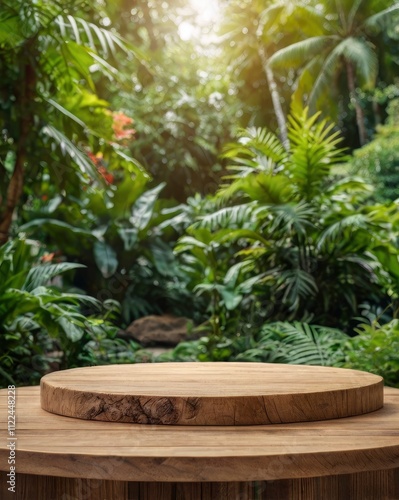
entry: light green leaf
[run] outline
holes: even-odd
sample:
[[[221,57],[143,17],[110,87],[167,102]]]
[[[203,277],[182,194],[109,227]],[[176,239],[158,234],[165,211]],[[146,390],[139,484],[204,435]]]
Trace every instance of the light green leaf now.
[[[132,208],[132,214],[129,220],[132,224],[137,230],[141,230],[145,229],[151,220],[153,214],[154,206],[160,192],[166,184],[164,183],[159,184],[159,185],[143,194],[137,199]]]

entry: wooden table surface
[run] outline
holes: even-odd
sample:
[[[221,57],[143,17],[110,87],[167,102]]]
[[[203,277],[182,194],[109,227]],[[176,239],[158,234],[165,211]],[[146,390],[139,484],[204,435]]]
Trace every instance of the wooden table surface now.
[[[173,481],[177,482],[202,481],[250,481],[348,474],[364,471],[393,469],[399,467],[399,390],[386,388],[383,408],[368,414],[345,418],[314,422],[250,426],[183,426],[143,425],[83,420],[51,414],[40,407],[39,387],[17,388],[16,409],[17,473],[95,479],[111,479],[117,481]],[[7,427],[7,389],[0,392],[0,470],[8,470]]]
[[[43,409],[61,415],[91,420],[147,424],[196,425],[260,425],[321,420],[357,415],[380,409],[383,404],[383,381],[381,377],[360,371],[328,367],[255,363],[161,363],[86,367],[51,373],[41,379],[41,404]]]

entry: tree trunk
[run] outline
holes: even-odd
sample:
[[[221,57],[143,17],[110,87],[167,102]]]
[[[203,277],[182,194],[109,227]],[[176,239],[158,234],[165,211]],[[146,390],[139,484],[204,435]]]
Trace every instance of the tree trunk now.
[[[268,64],[267,60],[267,56],[263,46],[260,45],[259,52],[262,62],[267,79],[270,93],[272,98],[272,101],[278,125],[280,138],[286,151],[288,151],[290,146],[288,136],[287,126],[285,117],[283,109],[281,104],[280,97],[278,90],[277,85],[275,81],[273,72]]]
[[[355,107],[356,119],[358,129],[360,144],[361,146],[365,145],[368,141],[367,133],[365,125],[365,119],[363,110],[356,96],[355,70],[352,61],[346,60],[347,77],[349,92],[350,90],[350,98],[353,103]]]
[[[34,96],[34,91],[36,79],[35,71],[30,61],[30,55],[26,49],[24,59],[21,69],[19,100],[17,103],[20,119],[19,136],[16,146],[16,159],[13,173],[8,186],[4,208],[1,212],[0,225],[0,246],[4,244],[8,241],[10,228],[12,221],[15,209],[20,201],[23,192],[24,172],[24,167],[28,157],[27,144],[28,138],[32,128],[33,122],[33,116],[30,110]]]

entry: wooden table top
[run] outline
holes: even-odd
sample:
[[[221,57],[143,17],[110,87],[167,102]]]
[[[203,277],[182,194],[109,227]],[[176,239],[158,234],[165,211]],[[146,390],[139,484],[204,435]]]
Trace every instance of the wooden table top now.
[[[399,390],[386,388],[383,408],[374,412],[354,417],[314,422],[249,426],[183,426],[143,425],[83,420],[56,415],[45,411],[40,407],[40,387],[17,388],[16,407],[17,471],[21,473],[129,481],[252,481],[343,474],[399,467]],[[7,389],[0,392],[0,470],[8,470],[7,397]]]
[[[43,409],[53,413],[82,419],[147,424],[200,425],[261,425],[330,419],[357,415],[380,409],[383,404],[383,382],[381,377],[364,372],[328,367],[255,363],[160,363],[87,367],[55,372],[43,377],[41,381],[41,404]]]

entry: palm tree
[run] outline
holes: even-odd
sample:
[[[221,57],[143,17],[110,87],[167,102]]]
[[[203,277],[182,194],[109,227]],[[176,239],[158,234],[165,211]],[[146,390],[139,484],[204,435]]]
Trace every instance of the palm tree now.
[[[313,30],[317,29],[318,25],[318,17],[312,8],[306,4],[300,5],[294,0],[278,1],[272,3],[261,11],[259,15],[258,28],[257,33],[259,46],[258,50],[267,80],[279,129],[279,136],[286,151],[289,151],[289,143],[287,125],[285,116],[281,102],[281,98],[280,94],[268,53],[275,44],[276,39],[281,38],[280,34],[281,32],[280,28],[283,22],[287,30],[287,18],[290,22],[289,27],[294,33],[301,27],[305,26]]]
[[[270,46],[275,44],[270,36],[266,39],[263,35],[264,12],[273,10],[274,6],[270,1],[267,8],[260,2],[255,1],[247,2],[238,1],[226,2],[224,16],[225,20],[220,29],[221,37],[226,46],[223,56],[227,55],[230,66],[235,75],[246,81],[246,88],[251,87],[256,78],[266,79],[278,128],[279,136],[285,148],[288,149],[289,145],[285,112],[282,105],[283,101],[280,90],[271,66],[267,64]]]
[[[399,10],[399,3],[390,1],[364,0],[349,1],[345,0],[324,0],[323,4],[319,2],[314,6],[313,14],[319,17],[319,31],[308,37],[279,50],[268,60],[271,67],[300,68],[296,94],[301,96],[313,112],[320,96],[333,92],[334,80],[340,73],[345,72],[350,99],[355,108],[360,144],[364,145],[367,141],[364,113],[356,94],[356,88],[370,89],[374,88],[378,72],[378,60],[373,38],[378,33],[387,28],[394,18],[394,14]],[[295,16],[295,10],[291,15]]]

